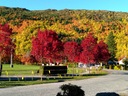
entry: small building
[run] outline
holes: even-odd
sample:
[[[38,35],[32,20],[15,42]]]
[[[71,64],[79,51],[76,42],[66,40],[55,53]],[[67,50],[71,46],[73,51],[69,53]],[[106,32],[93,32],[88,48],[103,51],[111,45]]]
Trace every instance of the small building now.
[[[125,59],[127,58],[125,57],[123,58],[118,61],[119,63],[119,65],[125,65],[123,62],[124,58]]]

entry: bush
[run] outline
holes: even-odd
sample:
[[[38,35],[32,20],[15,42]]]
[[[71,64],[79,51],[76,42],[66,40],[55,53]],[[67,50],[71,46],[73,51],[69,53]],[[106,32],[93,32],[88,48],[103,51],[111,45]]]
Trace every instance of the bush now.
[[[115,67],[114,65],[114,70],[121,70],[121,66],[117,65]]]
[[[60,87],[62,91],[63,92],[58,92],[56,96],[85,96],[84,92],[81,88],[80,86],[69,84],[65,84],[61,86]]]

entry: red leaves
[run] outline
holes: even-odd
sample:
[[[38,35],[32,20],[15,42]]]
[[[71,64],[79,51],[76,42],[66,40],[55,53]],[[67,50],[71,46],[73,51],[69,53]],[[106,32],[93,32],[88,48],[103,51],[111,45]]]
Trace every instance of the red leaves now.
[[[2,25],[0,23],[0,56],[3,57],[7,55],[10,55],[11,49],[13,48],[14,44],[13,44],[11,39],[12,29],[8,27],[10,26],[8,24]]]
[[[97,43],[97,38],[94,38],[92,34],[88,34],[88,36],[82,40],[81,46],[76,43],[77,42],[72,41],[66,42],[64,45],[64,52],[66,56],[67,56],[70,61],[79,62],[85,63],[86,64],[97,63],[99,62],[108,60],[110,56],[108,51],[107,46],[104,42],[100,41],[102,42]]]
[[[96,52],[95,54],[96,51],[94,51],[95,47],[97,43],[97,39],[93,37],[93,35],[92,34],[88,34],[88,36],[82,41],[81,45],[83,49],[83,50],[80,56],[80,62],[87,63],[85,64],[95,63],[96,59],[95,61],[96,57],[95,59]]]
[[[100,52],[99,53],[99,61],[107,61],[110,57],[110,55],[107,44],[106,44],[102,41],[101,40],[98,44]]]
[[[64,45],[64,50],[65,56],[67,56],[70,61],[73,61],[78,62],[79,61],[80,51],[81,53],[81,48],[76,42],[72,41],[68,42],[67,41]]]
[[[2,25],[0,23],[0,32],[1,34],[0,35],[6,36],[4,35],[9,36],[12,34],[12,29],[8,27],[10,26],[8,24]]]
[[[97,38],[94,38],[92,34],[90,34],[92,33],[88,34],[88,36],[82,40],[81,47],[85,49],[83,50],[88,50],[88,51],[93,49],[94,47],[97,43]]]
[[[93,37],[93,35],[92,34],[88,34],[88,36],[82,41],[81,45],[83,49],[83,50],[80,56],[80,62],[82,62],[86,64],[95,63],[102,62],[103,61],[107,61],[110,57],[110,55],[108,51],[107,45],[102,41],[101,40],[98,44],[97,41],[97,39]]]
[[[50,60],[54,61],[53,60],[59,61],[60,60],[56,60],[61,58],[59,58],[60,53],[60,51],[64,51],[63,50],[62,42],[58,39],[58,35],[53,31],[51,30],[47,30],[43,31],[43,32],[39,30],[37,36],[37,37],[32,40],[32,49],[31,54],[36,57],[37,60],[40,61],[44,58],[48,61]],[[57,56],[58,58],[56,58]]]
[[[64,45],[62,43],[58,38],[57,34],[53,31],[49,30],[49,31],[47,30],[43,31],[43,32],[39,30],[37,36],[37,37],[32,40],[32,49],[31,54],[39,61],[43,59],[46,59],[48,61],[54,61],[58,62],[58,61],[62,60],[63,54],[63,50],[64,52],[64,54],[68,59],[69,60],[73,62],[81,62],[86,64],[95,63],[108,60],[110,56],[107,47],[107,45],[102,41],[98,43],[97,42],[97,38],[93,38],[95,37],[91,34],[87,34],[89,35],[84,39],[82,41],[81,45],[80,45],[74,41],[69,41],[64,43]],[[64,46],[64,50],[63,49]]]

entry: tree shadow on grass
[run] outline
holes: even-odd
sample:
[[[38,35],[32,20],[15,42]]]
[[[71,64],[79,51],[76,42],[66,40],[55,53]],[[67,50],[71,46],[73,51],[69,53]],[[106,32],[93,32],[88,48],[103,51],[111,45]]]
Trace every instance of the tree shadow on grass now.
[[[81,76],[103,76],[108,74],[84,74]]]
[[[114,92],[100,92],[102,93],[97,93],[96,96],[120,96],[120,95]]]

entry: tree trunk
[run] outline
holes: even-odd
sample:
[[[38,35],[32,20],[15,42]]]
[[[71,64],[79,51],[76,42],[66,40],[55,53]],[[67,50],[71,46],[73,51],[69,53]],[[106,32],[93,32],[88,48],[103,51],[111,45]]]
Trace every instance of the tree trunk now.
[[[13,63],[12,59],[13,57],[12,52],[12,48],[11,50],[11,54],[10,63],[10,67],[13,68]]]
[[[0,55],[0,76],[2,75],[2,61],[1,60],[2,60]]]

